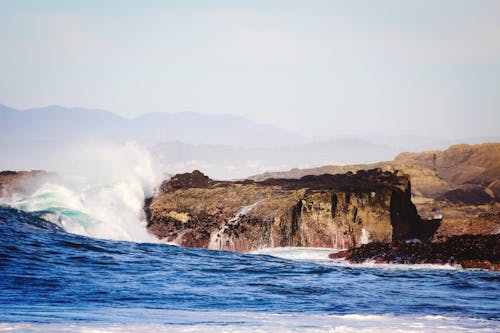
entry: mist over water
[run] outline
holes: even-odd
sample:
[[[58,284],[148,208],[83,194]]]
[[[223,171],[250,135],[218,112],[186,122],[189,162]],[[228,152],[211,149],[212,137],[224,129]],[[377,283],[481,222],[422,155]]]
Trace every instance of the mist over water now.
[[[61,157],[61,161],[55,170],[61,178],[43,185],[32,194],[26,197],[17,197],[5,204],[29,212],[38,212],[40,216],[60,226],[68,232],[97,238],[141,242],[156,242],[156,238],[147,232],[143,207],[145,198],[151,195],[161,178],[150,154],[146,149],[133,142],[118,145],[110,142],[84,142],[76,150]]]

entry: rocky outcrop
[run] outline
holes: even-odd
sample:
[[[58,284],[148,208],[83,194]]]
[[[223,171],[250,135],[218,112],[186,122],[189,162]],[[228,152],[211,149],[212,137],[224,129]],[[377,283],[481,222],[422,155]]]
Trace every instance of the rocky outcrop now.
[[[401,170],[411,177],[412,187],[412,200],[415,204],[419,215],[424,219],[441,219],[440,227],[434,236],[435,240],[442,240],[455,235],[472,234],[488,234],[500,232],[500,143],[485,143],[476,145],[455,145],[444,151],[430,151],[418,153],[401,153],[392,161],[361,165],[327,166],[310,169],[295,169],[287,172],[267,173],[250,178],[256,180],[262,180],[269,177],[298,178],[308,174],[318,174],[329,173],[334,174],[370,168],[380,168],[388,171]]]
[[[500,270],[500,235],[464,235],[462,236],[454,236],[442,242],[426,242],[422,243],[418,242],[395,242],[391,244],[383,243],[372,243],[355,248],[330,254],[331,259],[345,258],[353,263],[361,263],[369,261],[377,263],[418,264],[445,264],[460,265],[465,268],[480,268],[494,270]]]
[[[476,234],[481,235],[496,234],[500,233],[500,203],[490,203],[482,205],[476,205],[454,204],[448,201],[435,201],[418,205],[419,209],[419,214],[425,218],[442,217],[440,224],[438,228],[432,237],[433,241],[441,241],[451,237],[459,235]]]
[[[16,194],[25,195],[30,194],[36,190],[40,185],[49,180],[57,178],[56,174],[34,169],[33,171],[0,171],[0,198],[6,198],[11,197]]]
[[[444,195],[449,191],[460,189],[471,190],[470,185],[475,185],[475,190],[479,189],[487,194],[491,201],[500,201],[500,143],[482,143],[484,144],[470,145],[462,144],[450,146],[447,150],[443,151],[436,150],[417,153],[411,153],[407,152],[399,154],[393,161],[382,162],[371,164],[363,164],[336,166],[325,166],[309,169],[295,169],[283,172],[266,173],[249,178],[255,180],[263,180],[269,178],[299,178],[306,175],[331,174],[354,172],[365,169],[378,168],[391,171],[396,170],[401,170],[411,176],[413,196],[420,198],[437,198]]]
[[[299,246],[349,248],[373,241],[384,243],[414,237],[429,237],[438,225],[429,221],[421,222],[411,201],[411,188],[408,176],[401,172],[383,172],[378,169],[338,175],[305,176],[299,179],[270,179],[260,182],[249,180],[232,182],[211,180],[198,171],[175,176],[161,185],[159,194],[146,201],[145,208],[148,219],[148,230],[162,239],[184,246],[245,252],[264,247]]]

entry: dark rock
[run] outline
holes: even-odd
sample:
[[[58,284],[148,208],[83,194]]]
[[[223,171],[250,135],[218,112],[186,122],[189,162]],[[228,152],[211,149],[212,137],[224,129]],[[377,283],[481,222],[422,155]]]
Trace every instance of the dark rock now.
[[[160,191],[163,193],[166,193],[171,190],[175,190],[185,188],[204,188],[208,187],[210,180],[208,176],[206,176],[198,170],[195,170],[190,173],[178,174],[166,181],[164,181],[160,187]]]
[[[470,190],[464,189],[457,189],[449,191],[438,197],[436,200],[446,200],[452,203],[458,204],[475,205],[483,205],[494,201],[494,199],[487,194],[483,189],[475,188]]]
[[[348,250],[342,254],[348,260],[353,263],[360,263],[368,261],[407,264],[459,264],[466,268],[481,268],[497,270],[500,268],[500,235],[465,235],[452,237],[443,242],[439,242],[433,243],[429,242],[413,243],[408,243],[400,241],[391,244],[377,243],[372,243]]]

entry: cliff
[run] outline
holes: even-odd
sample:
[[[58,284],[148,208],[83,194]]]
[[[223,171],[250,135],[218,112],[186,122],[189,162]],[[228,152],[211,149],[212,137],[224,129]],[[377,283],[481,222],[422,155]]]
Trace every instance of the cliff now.
[[[270,178],[299,178],[306,175],[335,174],[349,172],[354,172],[365,169],[380,168],[384,170],[401,170],[411,176],[413,195],[420,198],[447,198],[446,192],[462,189],[464,193],[474,190],[479,190],[487,196],[482,195],[482,203],[489,201],[500,201],[500,143],[485,143],[475,145],[460,144],[451,146],[445,151],[434,150],[417,153],[411,153],[407,152],[399,154],[394,160],[370,164],[358,164],[338,166],[330,165],[307,169],[293,169],[289,171],[265,173],[250,177],[253,180],[262,180]],[[465,195],[461,198],[455,196],[454,202],[468,203],[469,196]],[[478,198],[477,193],[473,196]]]
[[[485,143],[474,145],[454,145],[443,151],[436,150],[417,153],[401,153],[392,161],[368,164],[337,166],[325,166],[309,169],[294,169],[286,172],[266,173],[251,177],[254,180],[262,180],[270,177],[289,178],[299,178],[307,174],[335,174],[372,168],[380,168],[388,171],[401,170],[411,177],[412,187],[412,200],[415,204],[419,215],[425,219],[433,219],[439,216],[442,220],[440,226],[434,236],[435,240],[445,239],[454,235],[475,234],[490,234],[500,232],[500,143]]]
[[[378,169],[344,174],[312,176],[306,176],[299,179],[268,179],[260,182],[251,180],[231,182],[211,180],[199,171],[175,176],[161,185],[159,194],[146,201],[145,208],[148,219],[148,230],[160,238],[183,246],[246,252],[265,247],[298,246],[348,248],[374,241],[383,243],[415,237],[425,238],[432,234],[438,224],[428,221],[421,222],[411,201],[411,188],[409,177],[401,172],[383,172]]]

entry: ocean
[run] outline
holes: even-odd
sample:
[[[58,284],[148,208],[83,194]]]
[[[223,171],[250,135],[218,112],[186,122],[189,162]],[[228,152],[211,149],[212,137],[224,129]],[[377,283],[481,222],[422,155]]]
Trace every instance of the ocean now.
[[[327,255],[335,249],[293,248],[262,249],[248,254],[200,249],[185,248],[163,243],[147,232],[142,209],[145,197],[152,194],[158,181],[148,174],[148,166],[131,168],[129,163],[122,175],[115,172],[86,178],[81,182],[47,183],[29,195],[18,195],[0,200],[0,332],[310,332],[500,332],[500,272],[479,270],[465,270],[458,267],[433,265],[409,265],[349,264],[342,260],[330,260]],[[133,161],[148,161],[141,156]]]

